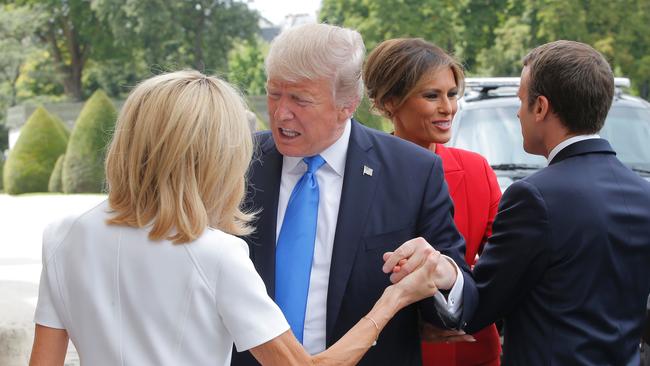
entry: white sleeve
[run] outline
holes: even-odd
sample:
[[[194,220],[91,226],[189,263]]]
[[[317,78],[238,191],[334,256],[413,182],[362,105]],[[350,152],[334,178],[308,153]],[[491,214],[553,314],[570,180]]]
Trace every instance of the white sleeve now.
[[[230,252],[228,256],[222,256],[222,260],[215,290],[217,301],[218,310],[226,327],[232,336],[238,353],[244,351],[264,343],[280,335],[289,329],[289,325],[280,309],[267,294],[265,286],[248,256],[248,247],[242,239],[235,245],[230,248],[236,248]]]
[[[55,302],[59,297],[57,296],[58,292],[57,280],[55,271],[55,265],[52,260],[48,261],[49,254],[48,245],[48,239],[51,227],[48,227],[45,231],[43,236],[42,259],[42,268],[39,286],[39,294],[34,319],[35,323],[52,328],[65,329],[57,311],[55,306]]]
[[[456,280],[446,299],[439,291],[434,294],[434,298],[436,307],[439,311],[446,313],[449,317],[455,321],[459,319],[462,312],[463,297],[462,297],[464,282],[464,278],[460,269],[452,258],[442,255],[446,258],[455,266],[457,275]]]

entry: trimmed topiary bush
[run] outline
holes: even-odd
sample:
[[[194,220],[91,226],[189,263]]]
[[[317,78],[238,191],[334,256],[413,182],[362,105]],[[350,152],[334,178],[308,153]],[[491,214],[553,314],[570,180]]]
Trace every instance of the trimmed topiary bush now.
[[[62,176],[63,162],[66,154],[62,154],[56,161],[55,165],[51,174],[48,185],[48,191],[54,193],[63,192],[62,181]]]
[[[117,115],[115,108],[110,100],[103,91],[98,90],[86,102],[73,128],[65,155],[62,174],[63,188],[64,193],[99,193],[103,191],[105,183],[104,164],[106,148],[112,137]]]
[[[63,121],[58,116],[54,115],[52,115],[54,119],[57,123],[57,127],[60,133],[64,136],[66,140],[69,140],[70,134],[70,132],[68,128]]]
[[[38,107],[22,128],[18,139],[7,160],[3,175],[5,191],[12,195],[31,192],[47,192],[49,179],[57,158],[66,150],[67,140],[61,132],[60,127],[54,117],[47,112],[43,107]]]

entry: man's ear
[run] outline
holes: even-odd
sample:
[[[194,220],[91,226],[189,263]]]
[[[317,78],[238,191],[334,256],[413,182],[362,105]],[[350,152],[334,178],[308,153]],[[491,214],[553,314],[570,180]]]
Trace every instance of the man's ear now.
[[[541,95],[537,97],[535,106],[534,107],[534,111],[536,116],[536,120],[540,121],[543,120],[549,115],[550,111],[550,105],[548,100],[545,96]]]
[[[353,117],[353,115],[357,108],[360,103],[360,99],[358,97],[353,100],[349,102],[342,105],[338,110],[338,120],[340,121],[344,121],[348,119]]]

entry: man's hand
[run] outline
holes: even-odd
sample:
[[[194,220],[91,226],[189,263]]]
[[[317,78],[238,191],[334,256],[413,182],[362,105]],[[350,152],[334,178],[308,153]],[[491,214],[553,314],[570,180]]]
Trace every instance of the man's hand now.
[[[408,241],[403,244],[393,252],[388,252],[383,255],[385,263],[382,269],[386,273],[391,273],[390,279],[392,283],[397,283],[403,278],[417,269],[431,256],[435,266],[432,279],[438,288],[446,290],[451,289],[456,280],[456,268],[448,259],[444,257],[437,251],[423,238],[419,237]]]
[[[434,326],[428,323],[422,323],[422,327],[420,330],[420,336],[422,341],[437,343],[446,342],[446,343],[461,342],[474,342],[477,340],[471,335],[467,335],[464,331],[460,330],[453,330],[441,329]]]

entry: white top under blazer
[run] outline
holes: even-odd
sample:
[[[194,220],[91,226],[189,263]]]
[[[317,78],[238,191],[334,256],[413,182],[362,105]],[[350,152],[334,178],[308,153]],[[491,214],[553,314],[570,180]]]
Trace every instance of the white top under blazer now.
[[[43,237],[43,263],[35,323],[52,328],[66,329],[79,354],[81,365],[229,365],[233,342],[240,353],[270,340],[290,329],[279,307],[267,296],[265,287],[248,256],[248,248],[243,240],[215,229],[208,229],[196,240],[187,244],[174,244],[167,240],[155,241],[148,240],[148,230],[107,224],[109,209],[106,201],[82,215],[68,218],[46,227]]]

